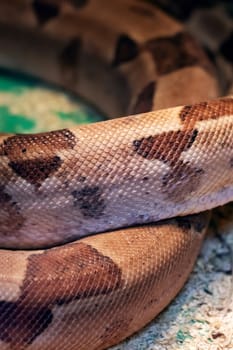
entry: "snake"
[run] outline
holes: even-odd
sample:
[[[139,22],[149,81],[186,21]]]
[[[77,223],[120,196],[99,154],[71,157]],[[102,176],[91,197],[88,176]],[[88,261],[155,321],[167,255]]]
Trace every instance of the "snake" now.
[[[0,66],[35,76],[89,100],[110,119],[100,122],[35,134],[0,134],[0,349],[27,350],[47,349],[52,350],[89,350],[106,349],[135,333],[159,314],[179,292],[190,274],[203,241],[213,208],[233,200],[233,97],[222,96],[214,66],[196,40],[187,31],[183,25],[149,2],[138,0],[16,0],[0,2]]]

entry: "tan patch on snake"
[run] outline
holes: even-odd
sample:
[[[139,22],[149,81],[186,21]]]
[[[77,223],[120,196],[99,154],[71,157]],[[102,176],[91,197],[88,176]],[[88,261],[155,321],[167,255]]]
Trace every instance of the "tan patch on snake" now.
[[[179,115],[181,120],[185,125],[186,128],[192,128],[196,122],[201,121],[213,119],[218,119],[224,116],[231,115],[233,114],[233,104],[231,98],[223,98],[221,99],[207,102],[203,102],[192,105],[188,105],[183,107]]]
[[[133,5],[132,5],[129,7],[130,11],[135,12],[133,13],[140,15],[138,16],[149,17],[155,17],[155,13],[151,10],[150,9],[137,4]]]
[[[136,114],[148,112],[152,110],[153,108],[153,100],[155,92],[156,87],[156,83],[154,82],[150,82],[142,91],[137,98],[137,100],[134,107],[132,111],[133,114]]]
[[[201,178],[204,173],[203,169],[195,167],[192,167],[188,164],[182,161],[178,161],[173,168],[172,166],[171,169],[162,179],[162,184],[164,188],[164,194],[169,198],[175,201],[175,202],[179,202],[185,199],[189,196],[191,192],[198,188]]]
[[[17,204],[8,193],[4,191],[4,187],[0,186],[0,235],[3,236],[11,235],[19,230],[23,225],[25,221],[25,219],[21,213]]]
[[[138,46],[136,42],[126,35],[121,35],[118,39],[117,43],[116,44],[116,49],[114,58],[112,64],[113,66],[117,66],[119,65],[130,61],[137,57],[139,50]]]
[[[84,243],[76,243],[78,244],[65,246],[61,249],[51,249],[41,254],[34,254],[29,257],[26,275],[21,288],[21,295],[17,302],[10,302],[0,301],[0,339],[5,342],[15,345],[21,346],[30,344],[39,335],[47,328],[52,321],[53,317],[51,309],[53,305],[61,305],[75,300],[94,296],[107,294],[119,288],[123,283],[121,270],[109,257],[105,256],[97,250],[89,245]],[[4,318],[5,313],[9,316]]]
[[[146,159],[151,160],[155,159],[171,165],[175,165],[178,161],[182,153],[183,152],[188,150],[194,143],[198,133],[196,129],[189,131],[183,131],[181,130],[164,132],[155,136],[151,136],[137,140],[133,141],[133,147],[136,153]]]
[[[212,68],[210,63],[207,57],[203,51],[191,35],[185,32],[180,32],[171,37],[159,38],[148,41],[145,45],[145,49],[146,49],[151,53],[154,60],[156,64],[157,70],[159,75],[167,74],[179,69],[183,68],[188,66],[199,65],[208,70],[212,72]]]
[[[16,174],[30,183],[37,186],[40,186],[42,182],[56,172],[62,164],[62,161],[56,153],[65,150],[73,149],[76,144],[75,136],[68,130],[61,130],[59,131],[30,135],[16,135],[5,139],[0,149],[0,155],[8,157],[9,161],[8,165]]]

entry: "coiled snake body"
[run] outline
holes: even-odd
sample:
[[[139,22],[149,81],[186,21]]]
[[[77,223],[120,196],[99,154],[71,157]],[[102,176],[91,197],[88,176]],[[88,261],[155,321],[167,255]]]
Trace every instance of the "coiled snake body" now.
[[[233,200],[233,101],[231,97],[215,99],[219,92],[212,65],[193,38],[183,30],[182,26],[153,6],[138,0],[41,1],[21,0],[0,3],[0,65],[35,75],[60,85],[89,99],[109,116],[138,115],[36,135],[2,135],[0,141],[0,266],[0,349],[63,349],[103,349],[115,344],[139,329],[157,315],[179,291],[191,271],[209,221],[209,209]],[[83,237],[106,231],[105,233]]]

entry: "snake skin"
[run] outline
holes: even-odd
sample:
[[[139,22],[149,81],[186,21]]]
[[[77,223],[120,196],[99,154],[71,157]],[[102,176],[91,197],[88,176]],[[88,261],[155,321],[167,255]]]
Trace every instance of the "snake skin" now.
[[[18,135],[0,134],[0,350],[70,349],[87,350],[105,349],[134,333],[155,317],[176,295],[188,277],[199,251],[210,217],[210,209],[233,200],[233,98],[229,96],[220,98],[222,85],[218,81],[216,68],[194,38],[175,20],[153,5],[138,0],[116,1],[98,0],[76,1],[40,0],[0,1],[0,65],[9,69],[27,73],[59,85],[90,100],[112,120],[39,134]]]

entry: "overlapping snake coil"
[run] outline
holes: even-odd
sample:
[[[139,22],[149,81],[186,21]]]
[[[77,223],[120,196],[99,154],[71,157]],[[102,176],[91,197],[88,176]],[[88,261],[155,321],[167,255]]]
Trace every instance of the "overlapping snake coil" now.
[[[103,349],[119,342],[149,322],[173,299],[188,277],[196,258],[209,220],[208,210],[233,200],[233,99],[229,97],[214,99],[220,94],[213,67],[200,47],[181,25],[153,6],[138,0],[40,1],[21,0],[0,2],[0,66],[31,74],[64,87],[89,99],[109,116],[135,115],[74,128],[33,135],[1,135],[0,144],[0,275],[0,349],[27,350],[80,350]]]

